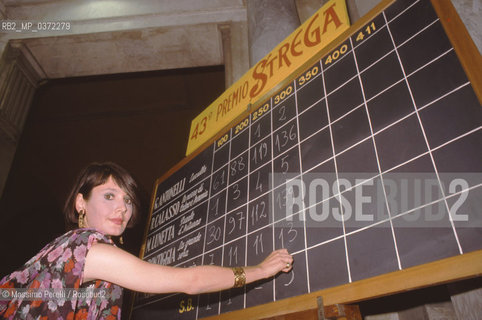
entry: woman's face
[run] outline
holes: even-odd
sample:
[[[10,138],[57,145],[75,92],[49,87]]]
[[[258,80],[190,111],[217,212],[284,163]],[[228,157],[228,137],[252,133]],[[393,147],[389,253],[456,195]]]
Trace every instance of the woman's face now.
[[[88,228],[93,228],[107,235],[117,236],[121,235],[124,231],[128,222],[132,215],[133,206],[130,198],[125,191],[118,186],[110,176],[105,183],[92,189],[89,199],[84,199],[83,195],[78,193],[76,200],[76,208],[78,212],[82,209],[86,210],[85,219],[85,223]]]

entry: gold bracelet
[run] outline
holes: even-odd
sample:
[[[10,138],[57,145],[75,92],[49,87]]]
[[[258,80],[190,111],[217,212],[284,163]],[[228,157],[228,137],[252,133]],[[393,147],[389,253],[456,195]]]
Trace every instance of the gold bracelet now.
[[[242,287],[245,285],[246,281],[246,275],[244,269],[241,267],[236,267],[232,268],[234,275],[234,283],[233,288],[237,288]]]

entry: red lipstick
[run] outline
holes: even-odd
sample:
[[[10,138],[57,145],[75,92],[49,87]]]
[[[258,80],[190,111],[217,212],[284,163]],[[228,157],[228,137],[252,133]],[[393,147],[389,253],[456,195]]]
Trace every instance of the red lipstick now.
[[[111,221],[115,224],[120,225],[122,225],[123,221],[123,219],[119,218],[114,218],[109,220]]]

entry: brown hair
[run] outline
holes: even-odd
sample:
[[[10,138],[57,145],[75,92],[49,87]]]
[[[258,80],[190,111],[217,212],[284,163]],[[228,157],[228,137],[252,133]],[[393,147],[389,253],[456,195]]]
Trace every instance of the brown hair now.
[[[139,217],[140,203],[137,184],[132,176],[122,167],[112,162],[105,162],[103,163],[91,163],[80,172],[68,197],[64,207],[64,213],[66,226],[67,230],[71,230],[77,228],[78,214],[75,204],[76,204],[76,198],[79,193],[83,195],[84,199],[88,200],[94,187],[104,184],[111,176],[116,184],[131,198],[133,205],[132,215],[127,225],[129,228],[134,226]]]

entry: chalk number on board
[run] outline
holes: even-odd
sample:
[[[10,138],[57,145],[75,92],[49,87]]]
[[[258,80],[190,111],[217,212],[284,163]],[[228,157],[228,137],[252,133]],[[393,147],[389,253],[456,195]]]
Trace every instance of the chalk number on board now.
[[[343,44],[340,48],[334,51],[330,54],[329,54],[325,60],[325,65],[329,65],[330,63],[334,62],[339,58],[343,56],[348,50],[348,48],[347,44]]]
[[[300,87],[307,82],[319,72],[319,69],[317,65],[316,65],[311,68],[311,69],[307,71],[301,76],[297,79],[297,83],[298,87]]]
[[[252,116],[252,121],[256,120],[258,118],[264,114],[269,111],[270,107],[269,103],[267,103],[265,104],[254,112],[253,112],[251,116]]]
[[[293,223],[291,222],[289,223],[288,224],[289,228],[287,232],[285,228],[281,228],[280,232],[278,237],[281,243],[281,248],[286,248],[285,239],[285,230],[288,239],[286,239],[288,243],[292,243],[296,238],[298,233],[296,229],[293,228]]]
[[[372,22],[368,25],[358,33],[356,38],[356,42],[362,41],[367,36],[371,35],[376,29],[375,23],[373,22]]]
[[[294,86],[290,85],[287,87],[282,91],[276,95],[275,95],[274,99],[274,103],[277,104],[278,104],[290,95],[293,91],[293,87]]]
[[[225,134],[224,136],[220,138],[217,142],[217,147],[220,148],[223,144],[227,142],[229,138],[229,134]]]

